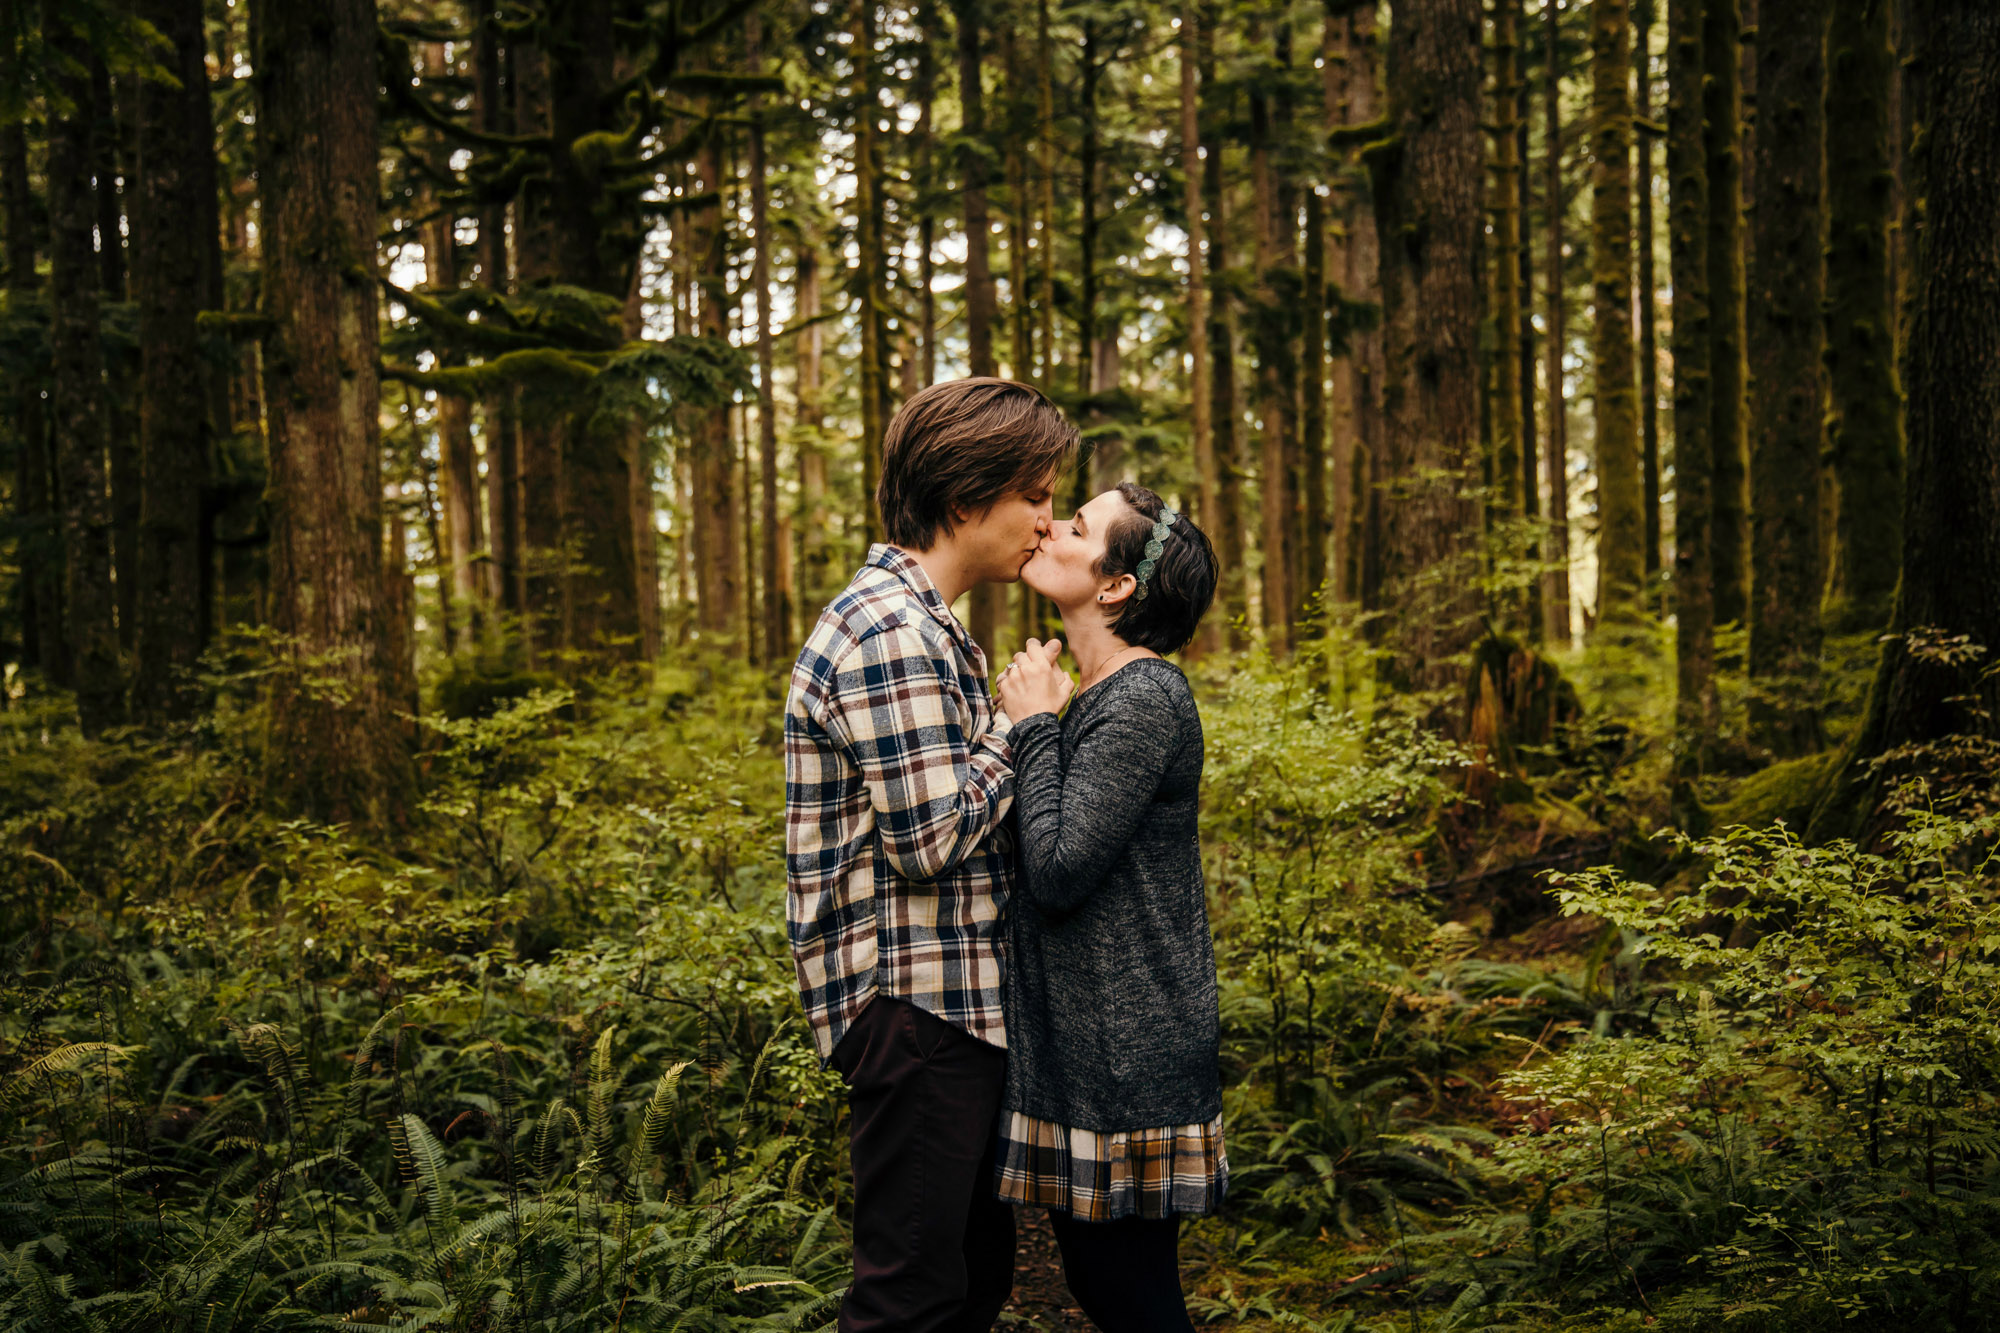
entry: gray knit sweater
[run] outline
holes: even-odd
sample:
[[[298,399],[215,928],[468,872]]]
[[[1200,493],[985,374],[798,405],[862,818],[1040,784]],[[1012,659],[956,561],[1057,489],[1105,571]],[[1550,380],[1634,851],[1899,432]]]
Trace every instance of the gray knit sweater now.
[[[1006,1107],[1061,1125],[1103,1132],[1203,1123],[1220,1114],[1218,997],[1198,843],[1198,795],[1205,750],[1200,718],[1185,676],[1165,661],[1149,658],[1130,663],[1076,698],[1061,721],[1046,713],[1018,721],[1013,736],[1021,878],[1010,908],[1005,1004],[1008,1056]]]

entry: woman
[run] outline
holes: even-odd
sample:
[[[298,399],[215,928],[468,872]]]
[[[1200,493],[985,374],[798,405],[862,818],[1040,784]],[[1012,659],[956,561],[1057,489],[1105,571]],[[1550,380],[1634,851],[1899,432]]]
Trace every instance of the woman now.
[[[1185,676],[1162,658],[1190,642],[1214,592],[1218,567],[1207,538],[1148,489],[1127,483],[1093,498],[1068,524],[1057,523],[1022,571],[1022,581],[1059,608],[1082,685],[1060,721],[1072,682],[1055,660],[1062,644],[1029,642],[997,682],[1012,729],[1021,872],[1006,945],[1008,1072],[995,1180],[1001,1198],[1049,1208],[1070,1288],[1091,1320],[1107,1333],[1192,1329],[1177,1273],[1178,1218],[1215,1211],[1227,1188],[1219,1080],[1217,990],[1198,844],[1198,793],[1204,755],[1201,722]]]

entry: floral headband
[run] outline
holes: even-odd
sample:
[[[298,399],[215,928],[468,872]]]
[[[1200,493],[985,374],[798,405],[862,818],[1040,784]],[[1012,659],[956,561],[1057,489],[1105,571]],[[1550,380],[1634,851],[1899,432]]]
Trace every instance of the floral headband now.
[[[1171,527],[1180,518],[1173,510],[1163,507],[1161,515],[1154,525],[1144,549],[1145,558],[1139,563],[1136,573],[1137,585],[1135,600],[1143,601],[1148,593],[1148,582],[1155,570],[1157,562],[1162,553],[1165,540]]]

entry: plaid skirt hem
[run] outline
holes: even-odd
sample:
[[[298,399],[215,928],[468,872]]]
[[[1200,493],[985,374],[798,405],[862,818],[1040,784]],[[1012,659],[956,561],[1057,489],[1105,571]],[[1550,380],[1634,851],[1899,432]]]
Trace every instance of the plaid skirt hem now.
[[[1080,1221],[1103,1222],[1132,1217],[1155,1219],[1217,1212],[1227,1192],[1228,1166],[1220,1115],[1207,1123],[1102,1133],[1055,1124],[1015,1111],[1003,1112],[996,1158],[995,1192],[1002,1200],[1067,1212]]]

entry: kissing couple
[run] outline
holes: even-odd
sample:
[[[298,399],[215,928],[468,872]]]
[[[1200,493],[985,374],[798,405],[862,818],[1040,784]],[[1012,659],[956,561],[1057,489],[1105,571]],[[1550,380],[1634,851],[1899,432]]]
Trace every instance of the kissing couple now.
[[[1178,1220],[1216,1211],[1228,1186],[1221,1117],[1217,983],[1197,833],[1204,732],[1186,677],[1164,657],[1190,643],[1216,589],[1217,563],[1207,536],[1148,489],[1127,483],[1097,495],[1065,521],[1052,519],[1051,496],[1077,455],[1077,430],[1043,394],[1026,384],[985,377],[939,383],[910,397],[887,428],[877,497],[886,537],[815,623],[792,672],[785,713],[788,924],[804,1008],[820,1055],[848,1084],[855,1268],[837,1320],[842,1332],[991,1329],[1012,1289],[1015,1205],[1048,1210],[1070,1288],[1095,1326],[1110,1333],[1191,1330],[1177,1267]],[[990,687],[987,657],[950,609],[975,584],[1019,581],[1058,608],[1080,684],[1061,665],[1062,641],[1028,642]]]

